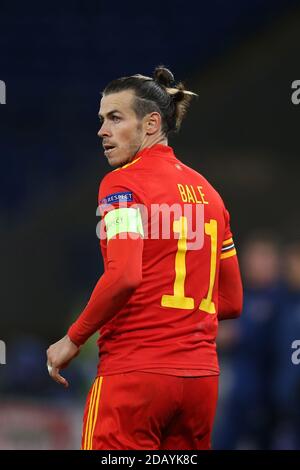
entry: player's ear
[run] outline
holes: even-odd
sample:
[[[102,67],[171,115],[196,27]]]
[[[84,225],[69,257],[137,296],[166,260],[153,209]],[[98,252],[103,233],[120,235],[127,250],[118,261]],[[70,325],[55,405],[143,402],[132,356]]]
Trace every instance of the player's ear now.
[[[147,114],[145,122],[145,128],[146,132],[148,135],[152,135],[158,131],[160,130],[161,124],[161,117],[160,113],[156,112],[152,112],[152,113]]]

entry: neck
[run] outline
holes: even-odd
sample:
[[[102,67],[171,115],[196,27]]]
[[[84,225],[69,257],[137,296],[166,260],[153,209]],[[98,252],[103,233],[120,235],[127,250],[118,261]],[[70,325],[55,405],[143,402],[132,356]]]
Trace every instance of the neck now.
[[[168,140],[166,136],[160,133],[161,134],[155,135],[150,135],[152,136],[146,135],[141,145],[140,150],[142,150],[147,147],[151,147],[154,145],[159,144],[168,146]]]

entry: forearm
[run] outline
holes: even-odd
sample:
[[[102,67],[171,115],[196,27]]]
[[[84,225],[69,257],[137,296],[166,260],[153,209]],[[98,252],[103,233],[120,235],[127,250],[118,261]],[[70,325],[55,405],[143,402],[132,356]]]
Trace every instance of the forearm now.
[[[236,256],[222,261],[221,262],[219,282],[219,294],[218,317],[219,321],[230,319],[238,318],[241,314],[243,302],[243,291],[242,284],[238,262]]]
[[[235,300],[232,296],[229,300],[226,296],[219,296],[219,301],[218,320],[220,321],[230,319],[234,319],[239,317],[242,311],[242,298],[237,297]]]

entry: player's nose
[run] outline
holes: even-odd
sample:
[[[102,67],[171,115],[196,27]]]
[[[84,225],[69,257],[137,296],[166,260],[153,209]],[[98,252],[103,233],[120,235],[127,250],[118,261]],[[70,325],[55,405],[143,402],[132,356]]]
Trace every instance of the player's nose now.
[[[111,133],[109,129],[106,124],[103,123],[99,130],[97,134],[99,138],[103,138],[107,136],[111,136]]]

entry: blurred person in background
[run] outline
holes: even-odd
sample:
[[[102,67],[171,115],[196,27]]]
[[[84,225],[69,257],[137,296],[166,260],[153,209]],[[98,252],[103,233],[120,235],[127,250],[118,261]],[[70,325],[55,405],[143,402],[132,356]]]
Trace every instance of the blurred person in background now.
[[[215,343],[218,321],[239,316],[242,305],[242,286],[237,258],[229,221],[229,215],[220,196],[203,176],[182,163],[168,145],[168,134],[178,129],[194,94],[184,89],[183,84],[175,84],[173,74],[166,68],[157,67],[152,78],[139,75],[114,80],[104,90],[99,113],[101,125],[98,135],[103,141],[104,152],[110,165],[116,168],[102,180],[99,193],[99,204],[103,205],[102,222],[106,229],[106,239],[100,239],[105,269],[85,309],[68,331],[67,335],[48,349],[48,367],[51,377],[59,383],[68,386],[67,380],[58,373],[79,353],[80,348],[93,333],[100,329],[99,349],[100,359],[97,376],[88,396],[84,419],[82,449],[208,449],[211,445],[211,435],[217,399],[219,369]],[[156,236],[144,237],[147,227],[153,228],[152,209],[156,204],[175,205],[182,209],[188,204],[193,215],[176,217],[174,213],[167,213],[171,229],[167,237],[162,236],[160,227],[154,227]],[[196,235],[205,237],[196,249],[187,248],[194,223],[196,227]],[[204,226],[195,218],[197,207],[204,208]],[[136,203],[147,209],[148,216],[144,219]]]
[[[266,235],[256,235],[249,238],[244,247],[241,254],[241,262],[244,287],[244,303],[241,318],[234,322],[227,322],[220,326],[218,340],[221,357],[221,368],[226,371],[225,379],[221,383],[225,396],[220,405],[220,409],[218,413],[214,438],[214,444],[217,449],[267,449],[271,447],[272,435],[272,427],[274,423],[274,411],[272,403],[272,383],[275,365],[274,360],[274,331],[280,293],[280,263],[278,246],[273,237]]]
[[[274,337],[274,351],[273,361],[276,365],[275,368],[274,381],[272,389],[274,394],[273,398],[276,410],[276,425],[275,429],[273,447],[277,449],[300,449],[300,408],[299,404],[300,394],[300,365],[296,359],[300,357],[292,346],[295,341],[300,342],[300,240],[287,245],[283,251],[283,258],[284,289],[280,301],[278,313],[276,320],[276,325]]]

